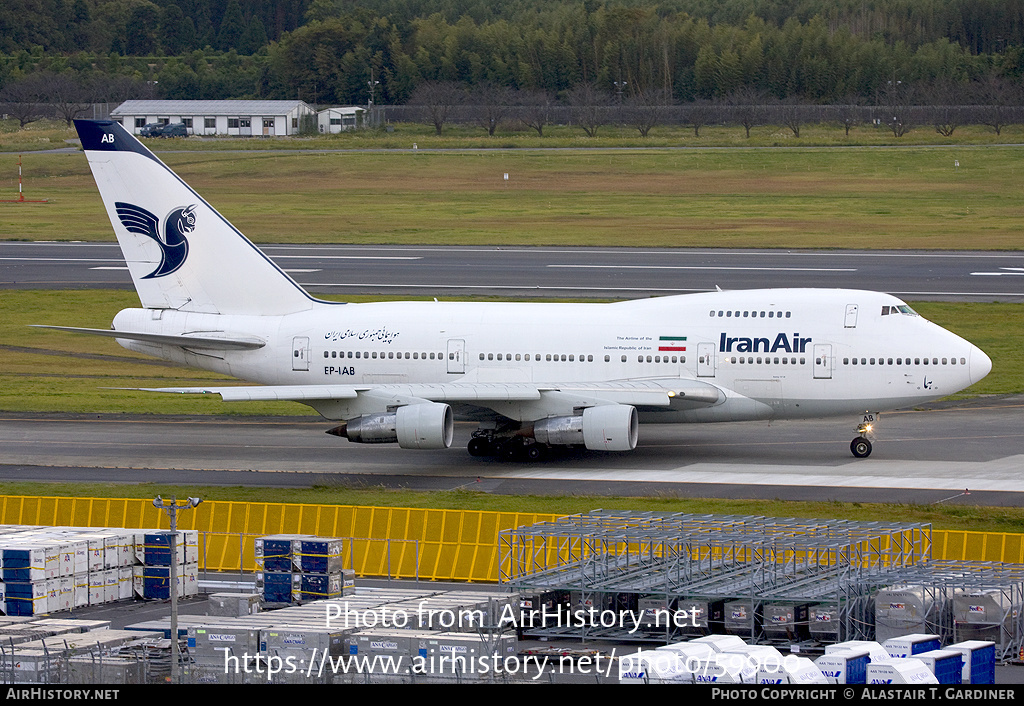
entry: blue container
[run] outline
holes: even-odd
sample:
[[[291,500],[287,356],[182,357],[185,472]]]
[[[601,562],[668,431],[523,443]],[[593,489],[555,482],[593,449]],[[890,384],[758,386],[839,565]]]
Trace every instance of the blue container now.
[[[40,555],[40,548],[6,548],[2,550],[3,564],[3,579],[6,583],[10,581],[27,582],[44,579],[45,571],[45,558]],[[33,566],[33,560],[39,565]]]
[[[263,578],[263,597],[266,602],[273,603],[292,603],[292,574],[290,573],[264,573]]]
[[[316,600],[340,597],[342,593],[342,575],[338,573],[327,574],[303,573],[301,577],[300,596],[302,600]]]
[[[265,571],[274,572],[291,572],[292,568],[292,543],[291,539],[283,539],[263,538],[263,567]]]
[[[34,584],[30,582],[5,582],[4,588],[5,592],[6,610],[7,615],[24,616],[36,615],[36,599],[39,598],[38,592],[33,592]],[[40,610],[39,613],[46,613],[46,610]]]
[[[144,536],[144,564],[147,566],[170,566],[171,552],[171,541],[175,534],[166,530],[165,532],[147,533]]]
[[[915,654],[916,657],[922,659],[931,669],[939,684],[954,684],[958,685],[962,683],[963,665],[963,656],[959,651],[943,650],[936,650]]]
[[[939,639],[926,639],[918,642],[913,642],[911,650],[911,655],[915,655],[931,651],[938,650],[942,647]]]
[[[5,582],[16,581],[25,581],[29,580],[28,570],[31,565],[28,557],[29,553],[25,550],[9,549],[3,550],[3,577]]]
[[[337,538],[312,538],[299,542],[299,553],[293,562],[304,572],[308,572],[324,574],[333,573],[342,569],[342,540]]]
[[[990,641],[971,640],[951,645],[945,649],[956,650],[962,653],[964,658],[964,672],[963,683],[976,684],[995,684],[996,644]]]
[[[169,566],[165,567],[159,566],[145,566],[143,570],[143,597],[147,599],[170,599],[170,570]]]

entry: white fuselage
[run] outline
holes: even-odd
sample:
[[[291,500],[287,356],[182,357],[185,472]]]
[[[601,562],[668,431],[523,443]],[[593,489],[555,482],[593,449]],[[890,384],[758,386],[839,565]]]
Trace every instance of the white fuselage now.
[[[151,310],[127,309],[115,318],[114,329],[177,335],[240,331],[268,342],[258,350],[207,353],[122,339],[127,348],[265,385],[362,385],[469,382],[490,386],[515,383],[552,384],[674,379],[703,381],[723,390],[723,400],[711,406],[674,402],[670,407],[638,408],[643,422],[691,422],[827,416],[893,409],[949,395],[981,379],[991,368],[991,360],[971,343],[913,313],[902,301],[885,294],[853,290],[772,289],[705,293],[605,304],[397,302],[364,304],[318,304],[308,311],[280,316],[225,316],[164,310],[158,319]],[[574,411],[571,399],[562,411],[521,402],[489,407],[508,418],[524,421]],[[323,415],[337,419],[351,418],[367,411],[365,399],[316,406]]]

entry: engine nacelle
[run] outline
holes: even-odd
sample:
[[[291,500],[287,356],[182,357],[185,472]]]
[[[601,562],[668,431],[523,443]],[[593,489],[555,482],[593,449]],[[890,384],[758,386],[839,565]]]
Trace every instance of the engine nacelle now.
[[[396,412],[396,430],[398,443],[401,448],[414,449],[442,449],[450,447],[453,439],[454,427],[453,413],[449,405],[441,403],[422,403],[400,407]]]
[[[400,447],[411,449],[441,449],[450,447],[453,439],[454,425],[453,414],[449,405],[441,403],[419,403],[400,407],[393,413],[366,415],[350,420],[329,432],[344,437],[355,443],[398,443]]]
[[[534,423],[534,437],[538,442],[553,445],[583,445],[589,450],[626,451],[635,449],[638,438],[638,416],[634,407],[626,405],[613,405],[586,408],[581,416],[547,418]]]

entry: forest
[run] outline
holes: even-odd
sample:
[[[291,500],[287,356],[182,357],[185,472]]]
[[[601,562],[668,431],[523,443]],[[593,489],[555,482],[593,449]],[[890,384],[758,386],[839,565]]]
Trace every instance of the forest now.
[[[934,97],[937,91],[957,102],[1005,101],[1005,87],[1019,85],[1024,68],[1024,0],[563,0],[23,0],[5,0],[0,6],[0,100],[8,104],[29,101],[53,102],[53,83],[61,83],[60,95],[97,102],[144,97],[175,99],[298,98],[315,105],[356,104],[400,105],[416,101],[418,88],[443,82],[458,84],[466,91],[505,90],[562,101],[583,87],[605,98],[674,104],[723,99],[747,92],[777,100],[827,105],[877,103],[880,95],[899,85]]]

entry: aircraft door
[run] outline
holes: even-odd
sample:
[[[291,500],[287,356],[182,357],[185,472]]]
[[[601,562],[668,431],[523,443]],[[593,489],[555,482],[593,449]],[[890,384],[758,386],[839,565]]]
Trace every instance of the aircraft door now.
[[[294,337],[292,349],[292,371],[309,371],[310,356],[309,337]]]
[[[447,346],[447,372],[450,374],[465,374],[465,340],[461,339],[449,339]]]
[[[849,304],[846,306],[845,317],[845,322],[844,324],[845,328],[856,328],[857,326],[858,311],[859,307],[855,304]]]
[[[832,374],[833,361],[832,354],[832,348],[831,344],[815,344],[813,348],[814,359],[813,372],[814,379],[832,379]]]
[[[716,373],[716,344],[711,342],[706,343],[699,343],[697,353],[697,373],[698,377],[714,377]]]

